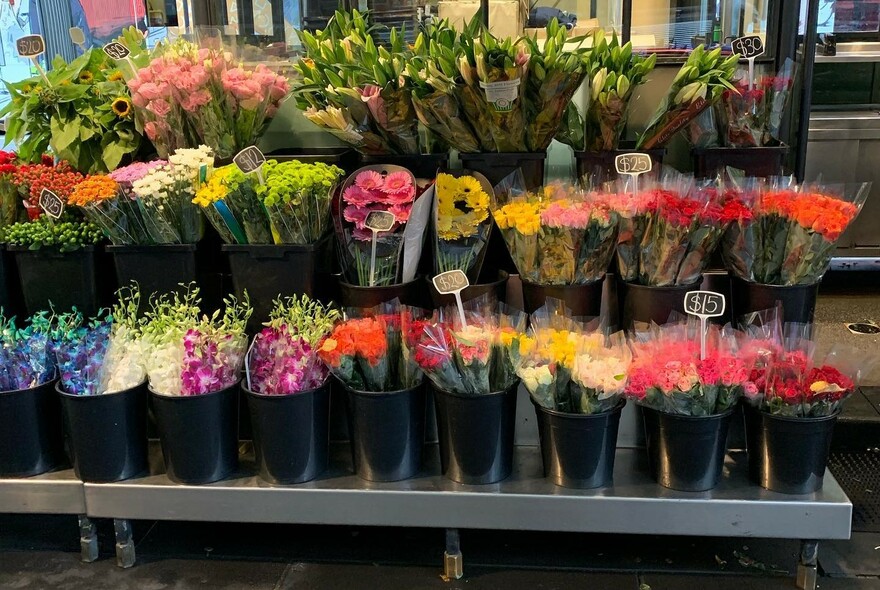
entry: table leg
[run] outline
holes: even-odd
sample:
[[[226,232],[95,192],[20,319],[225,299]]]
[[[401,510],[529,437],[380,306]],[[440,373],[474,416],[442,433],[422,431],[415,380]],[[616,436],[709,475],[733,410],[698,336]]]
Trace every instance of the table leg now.
[[[816,590],[817,584],[818,541],[814,540],[802,540],[799,563],[797,569],[797,587],[803,590]]]
[[[85,515],[78,515],[78,520],[80,536],[81,556],[81,561],[85,563],[90,563],[98,560],[98,540],[94,523]]]
[[[129,568],[133,566],[136,560],[135,547],[132,537],[132,530],[130,522],[125,519],[114,519],[114,527],[115,531],[117,566],[123,568]]]
[[[444,578],[446,581],[462,579],[463,575],[463,558],[460,547],[460,537],[458,529],[446,529],[445,533],[446,539],[446,549],[444,553]]]

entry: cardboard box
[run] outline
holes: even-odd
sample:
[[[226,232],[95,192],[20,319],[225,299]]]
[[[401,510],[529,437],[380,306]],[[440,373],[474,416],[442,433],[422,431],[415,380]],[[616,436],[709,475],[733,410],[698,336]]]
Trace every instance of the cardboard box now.
[[[524,0],[489,0],[489,15],[490,31],[496,36],[501,38],[510,37],[517,38],[522,35],[528,20],[528,2]],[[458,28],[470,21],[480,8],[480,2],[473,0],[441,0],[438,4],[438,15],[440,19],[449,19],[451,24]]]

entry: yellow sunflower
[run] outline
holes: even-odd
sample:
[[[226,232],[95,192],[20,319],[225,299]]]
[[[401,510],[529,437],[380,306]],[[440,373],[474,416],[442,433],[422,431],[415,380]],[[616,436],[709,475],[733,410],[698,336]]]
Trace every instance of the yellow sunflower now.
[[[119,81],[123,80],[123,76],[121,72],[117,70],[110,73],[111,74],[107,77],[108,81]]]
[[[85,83],[91,83],[94,79],[94,75],[90,71],[86,70],[80,73],[79,77],[79,81]]]
[[[116,97],[111,104],[111,108],[116,115],[121,118],[128,117],[132,112],[132,102],[126,97]]]

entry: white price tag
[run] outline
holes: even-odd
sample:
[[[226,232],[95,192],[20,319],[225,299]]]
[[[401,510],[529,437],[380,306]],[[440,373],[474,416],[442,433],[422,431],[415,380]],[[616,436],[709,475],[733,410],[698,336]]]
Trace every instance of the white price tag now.
[[[34,58],[44,53],[45,51],[45,45],[43,37],[40,35],[27,35],[16,40],[16,48],[19,56],[27,58]]]
[[[84,32],[81,28],[77,27],[71,27],[69,30],[69,35],[72,42],[76,45],[81,46],[85,46],[85,36]]]
[[[466,318],[461,297],[461,292],[469,286],[469,281],[466,275],[463,271],[457,269],[444,272],[435,276],[432,280],[434,286],[439,293],[444,295],[453,294],[455,297],[461,323],[463,327],[467,325]]]
[[[365,227],[375,232],[387,232],[393,227],[396,221],[394,214],[388,211],[372,211],[367,216],[365,222]]]
[[[642,174],[652,172],[653,162],[650,156],[644,153],[630,153],[618,155],[615,159],[615,167],[618,174],[636,176]]]
[[[721,316],[725,313],[726,301],[724,295],[715,292],[705,291],[692,291],[685,294],[684,307],[686,313],[697,316],[700,320],[701,330],[700,336],[701,340],[701,359],[705,359],[707,355],[707,322],[708,318]]]
[[[480,86],[484,89],[487,102],[491,103],[496,111],[501,112],[507,112],[513,110],[513,104],[518,98],[519,94],[520,80],[513,80],[485,83],[480,81]]]

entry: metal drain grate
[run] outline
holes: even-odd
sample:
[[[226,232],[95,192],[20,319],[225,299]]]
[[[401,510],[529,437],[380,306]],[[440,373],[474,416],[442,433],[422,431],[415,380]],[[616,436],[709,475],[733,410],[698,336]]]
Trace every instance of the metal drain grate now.
[[[853,519],[852,526],[854,531],[869,532],[880,532],[880,449],[872,449],[864,452],[832,453],[829,462],[829,468],[853,504]]]

